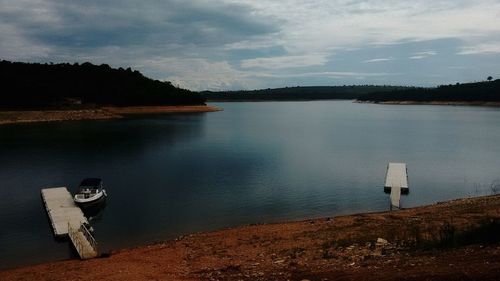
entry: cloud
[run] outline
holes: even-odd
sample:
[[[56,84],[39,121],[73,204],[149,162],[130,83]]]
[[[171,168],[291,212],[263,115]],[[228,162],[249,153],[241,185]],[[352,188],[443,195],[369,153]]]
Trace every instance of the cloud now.
[[[413,54],[414,55],[408,58],[412,59],[423,59],[428,57],[437,55],[437,52],[433,51],[425,51],[423,52],[417,52]]]
[[[500,0],[421,0],[412,2],[392,0],[369,1],[365,0],[281,0],[169,0],[149,2],[128,0],[117,1],[103,0],[16,0],[0,0],[0,59],[48,62],[82,62],[107,63],[113,66],[131,66],[156,79],[174,79],[190,89],[243,87],[272,86],[278,83],[295,83],[293,74],[299,83],[331,83],[331,77],[355,78],[362,77],[376,79],[401,79],[394,82],[432,83],[423,75],[417,78],[413,64],[405,60],[385,64],[381,62],[407,57],[413,60],[428,58],[439,54],[440,62],[446,64],[467,65],[476,72],[445,72],[446,65],[440,74],[450,79],[470,75],[485,76],[479,69],[490,72],[494,65],[500,64],[500,16]],[[428,64],[429,70],[439,71],[430,59],[420,61]],[[399,73],[398,75],[340,75],[342,74]],[[365,51],[364,56],[350,57],[356,50]],[[439,45],[446,40],[453,40],[456,45]],[[283,77],[281,81],[275,81],[270,77]],[[487,56],[488,60],[472,59]]]
[[[153,62],[147,63],[149,65],[153,65],[164,73],[169,73],[163,79],[170,81],[175,85],[192,89],[193,90],[212,90],[232,88],[247,89],[259,87],[258,81],[251,78],[255,76],[251,73],[239,71],[235,69],[226,61],[218,61],[212,62],[204,59],[176,58],[165,58],[161,59],[157,59]]]
[[[276,38],[269,40],[266,38],[254,38],[254,40],[246,40],[230,43],[225,45],[223,49],[230,50],[253,50],[264,49],[283,45],[285,42]]]
[[[22,35],[23,31],[16,27],[11,25],[0,25],[0,37],[6,39],[0,40],[0,58],[15,60],[38,59],[48,57],[48,55],[51,51],[51,49],[48,45],[42,44],[37,44],[30,39]]]
[[[370,77],[382,77],[389,76],[400,75],[400,73],[373,72],[352,72],[332,71],[327,72],[309,72],[293,74],[283,75],[277,75],[273,77],[280,78],[295,78],[302,77],[300,78],[311,77],[318,77],[335,79],[339,79],[347,77],[363,78]]]
[[[247,59],[241,61],[241,68],[259,68],[272,69],[293,68],[323,65],[327,62],[327,57],[323,54],[308,54],[306,55],[285,56],[277,57],[261,58]]]
[[[492,43],[480,44],[472,46],[465,46],[456,54],[460,55],[468,55],[489,54],[500,54],[500,42],[495,42],[497,43]]]
[[[23,29],[26,34],[42,43],[55,44],[60,47],[86,48],[116,45],[123,46],[143,44],[145,42],[156,45],[176,43],[177,44],[192,44],[202,46],[213,46],[267,33],[276,30],[271,19],[256,18],[246,14],[243,6],[236,4],[224,4],[218,3],[210,4],[198,1],[177,1],[173,0],[159,2],[154,6],[144,3],[138,4],[134,1],[121,1],[119,5],[110,1],[84,1],[69,0],[67,1],[21,1],[16,4],[9,5],[9,9],[0,11],[4,24],[13,24]]]
[[[363,61],[365,63],[373,63],[380,62],[389,61],[396,60],[392,57],[387,57],[389,58],[379,58],[371,59]]]
[[[286,42],[286,48],[291,51],[299,53],[303,51],[322,51],[333,48],[359,47],[360,44],[391,43],[403,40],[414,40],[418,41],[442,38],[470,36],[500,31],[500,27],[493,25],[499,21],[496,11],[500,8],[500,3],[496,1],[460,1],[442,0],[432,1],[428,0],[416,1],[411,3],[393,0],[377,1],[331,1],[327,0],[306,2],[289,0],[276,2],[272,1],[248,1],[237,1],[247,4],[259,13],[272,16],[286,22],[282,27],[281,33]]]

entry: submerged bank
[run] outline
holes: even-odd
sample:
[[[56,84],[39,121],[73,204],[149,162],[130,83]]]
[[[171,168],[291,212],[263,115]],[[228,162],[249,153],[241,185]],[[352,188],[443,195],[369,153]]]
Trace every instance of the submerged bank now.
[[[81,120],[90,120],[113,119],[123,118],[124,116],[134,114],[152,114],[175,113],[190,113],[213,112],[223,110],[217,107],[205,105],[192,105],[190,106],[140,106],[118,107],[105,107],[94,109],[68,110],[37,110],[15,111],[0,111],[0,125],[7,124],[23,123],[42,122],[60,121]]]
[[[355,103],[379,104],[400,105],[439,105],[462,106],[483,106],[500,107],[500,102],[476,101],[396,101],[398,100],[392,101],[364,101],[356,100]]]
[[[495,280],[500,274],[500,195],[462,199],[393,212],[371,213],[284,223],[253,225],[207,233],[199,233],[148,246],[108,253],[105,258],[84,261],[69,260],[0,271],[0,280],[33,280],[43,278],[53,280],[277,280],[397,280],[403,278],[410,280],[438,279],[443,280]]]

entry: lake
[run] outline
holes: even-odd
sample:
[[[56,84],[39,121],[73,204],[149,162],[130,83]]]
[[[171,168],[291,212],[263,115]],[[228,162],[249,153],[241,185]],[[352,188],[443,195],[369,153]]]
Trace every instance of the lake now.
[[[102,177],[109,195],[106,207],[91,220],[102,251],[148,244],[194,232],[213,230],[247,224],[296,220],[361,212],[382,211],[389,209],[389,196],[383,192],[387,162],[406,162],[408,167],[410,194],[402,197],[402,207],[411,207],[459,197],[490,194],[490,184],[500,178],[500,109],[487,107],[355,104],[350,101],[214,103],[225,111],[205,114],[159,115],[116,120],[59,122],[0,126],[0,268],[65,259],[75,256],[68,243],[55,241],[40,195],[40,189],[45,187],[68,186],[74,193],[81,179],[88,177]]]

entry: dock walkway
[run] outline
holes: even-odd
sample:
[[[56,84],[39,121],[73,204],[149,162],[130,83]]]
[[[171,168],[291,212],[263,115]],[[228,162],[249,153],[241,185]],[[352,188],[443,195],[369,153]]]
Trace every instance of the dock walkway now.
[[[82,211],[74,202],[70,193],[66,187],[57,187],[55,188],[46,188],[41,190],[41,195],[55,235],[57,237],[64,237],[68,236],[78,252],[81,258],[84,259],[95,257],[98,255],[97,244],[92,236],[84,224],[88,224],[88,220],[84,215]]]

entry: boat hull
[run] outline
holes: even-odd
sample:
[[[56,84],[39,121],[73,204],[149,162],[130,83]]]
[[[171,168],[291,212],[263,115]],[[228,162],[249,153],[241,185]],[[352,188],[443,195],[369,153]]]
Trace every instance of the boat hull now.
[[[91,197],[87,198],[79,198],[76,194],[73,201],[79,206],[83,208],[94,206],[102,203],[106,199],[107,195],[104,189],[95,195]]]

